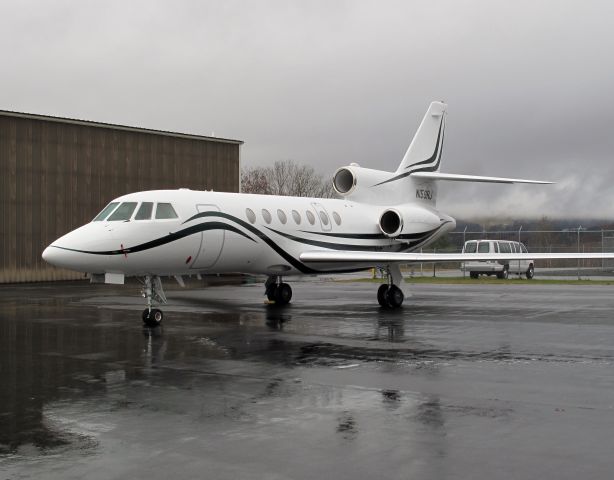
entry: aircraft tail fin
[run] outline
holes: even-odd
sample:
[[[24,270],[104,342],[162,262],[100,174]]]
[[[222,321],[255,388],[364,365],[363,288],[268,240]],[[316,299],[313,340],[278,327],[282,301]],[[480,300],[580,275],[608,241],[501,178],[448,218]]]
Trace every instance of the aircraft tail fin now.
[[[395,172],[400,173],[410,174],[414,172],[434,172],[439,171],[441,160],[447,105],[441,102],[432,102],[429,107],[399,166]]]

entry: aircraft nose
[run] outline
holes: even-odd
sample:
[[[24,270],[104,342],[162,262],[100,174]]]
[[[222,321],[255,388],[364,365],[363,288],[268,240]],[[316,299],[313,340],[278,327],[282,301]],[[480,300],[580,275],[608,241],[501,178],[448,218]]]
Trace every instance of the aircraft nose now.
[[[42,259],[48,263],[52,264],[56,264],[56,263],[58,259],[58,249],[51,246],[47,246],[42,253]]]

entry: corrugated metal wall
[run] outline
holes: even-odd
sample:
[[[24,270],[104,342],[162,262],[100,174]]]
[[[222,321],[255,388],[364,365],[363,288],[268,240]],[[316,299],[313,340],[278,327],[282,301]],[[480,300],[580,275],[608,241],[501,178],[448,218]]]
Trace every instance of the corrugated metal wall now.
[[[198,190],[208,189],[233,192],[239,191],[239,142],[180,137],[166,134],[69,123],[0,114],[0,283],[82,278],[81,274],[57,269],[46,264],[41,258],[41,251],[56,238],[89,221],[113,198],[128,193],[141,190],[185,187]]]

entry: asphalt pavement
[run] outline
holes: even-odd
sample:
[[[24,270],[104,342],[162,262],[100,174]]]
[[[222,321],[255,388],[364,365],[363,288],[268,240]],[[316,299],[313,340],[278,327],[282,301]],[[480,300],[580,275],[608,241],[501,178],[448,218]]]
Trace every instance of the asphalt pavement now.
[[[375,299],[377,284],[310,279],[293,283],[294,301],[284,309],[264,304],[262,285],[218,286],[202,289],[169,289],[163,327],[143,328],[140,318],[143,302],[135,285],[114,286],[67,283],[3,286],[0,292],[0,479],[130,478],[293,479],[447,479],[506,478],[610,479],[614,470],[612,453],[614,425],[614,291],[612,286],[516,285],[412,285],[402,310],[381,310]]]

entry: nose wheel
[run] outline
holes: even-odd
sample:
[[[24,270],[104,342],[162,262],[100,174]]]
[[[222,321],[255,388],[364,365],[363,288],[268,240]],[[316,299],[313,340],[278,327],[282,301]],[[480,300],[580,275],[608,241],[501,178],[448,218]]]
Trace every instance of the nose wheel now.
[[[164,316],[162,310],[156,308],[152,308],[153,302],[162,303],[168,303],[162,287],[161,279],[157,276],[145,276],[143,281],[142,296],[146,299],[147,307],[142,313],[142,319],[144,324],[148,327],[155,327],[160,325]]]

